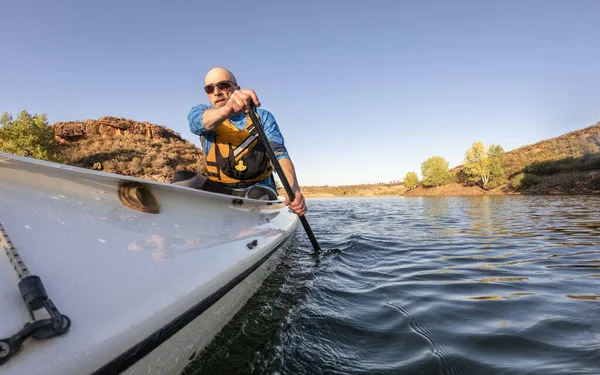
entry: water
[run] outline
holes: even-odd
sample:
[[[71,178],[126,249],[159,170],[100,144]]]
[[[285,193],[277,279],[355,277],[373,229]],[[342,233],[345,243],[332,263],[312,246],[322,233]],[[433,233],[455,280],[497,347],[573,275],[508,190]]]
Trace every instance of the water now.
[[[192,365],[188,374],[600,374],[600,197],[513,196],[483,197],[415,198],[369,198],[309,200],[309,221],[323,248],[341,250],[324,254],[317,260],[311,256],[310,243],[299,226],[292,251],[286,254],[280,266],[244,308]]]

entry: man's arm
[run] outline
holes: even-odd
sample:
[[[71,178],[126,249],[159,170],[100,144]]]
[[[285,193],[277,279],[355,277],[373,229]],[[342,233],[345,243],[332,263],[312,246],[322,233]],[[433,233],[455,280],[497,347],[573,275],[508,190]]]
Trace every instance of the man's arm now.
[[[233,92],[225,105],[219,108],[210,108],[204,111],[202,118],[202,122],[205,129],[209,131],[213,130],[221,124],[226,119],[243,112],[247,113],[250,109],[250,105],[253,101],[257,107],[261,105],[257,96],[253,90],[239,89]]]
[[[307,211],[304,198],[301,191],[296,175],[295,168],[291,160],[285,147],[283,137],[273,115],[269,112],[265,110],[257,110],[264,130],[271,146],[276,156],[291,187],[294,194],[293,202],[290,202],[289,198],[286,198],[286,204],[296,213],[301,216]]]
[[[202,124],[204,128],[208,131],[212,131],[218,126],[226,119],[232,116],[232,112],[231,108],[226,105],[219,108],[210,108],[206,109],[202,115]]]
[[[293,202],[290,202],[289,197],[286,200],[285,204],[289,206],[291,210],[300,216],[302,216],[306,213],[307,209],[304,198],[297,180],[295,169],[291,159],[287,158],[281,158],[279,162],[284,173],[294,193],[294,198]]]

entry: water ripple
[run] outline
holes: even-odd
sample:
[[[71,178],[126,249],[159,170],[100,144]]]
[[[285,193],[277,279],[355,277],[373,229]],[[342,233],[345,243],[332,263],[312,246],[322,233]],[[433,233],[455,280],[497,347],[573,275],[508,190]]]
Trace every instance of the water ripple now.
[[[252,300],[196,362],[191,373],[318,374],[600,374],[600,210],[600,197],[508,197],[403,198],[376,198],[309,200],[311,224],[324,249],[338,249],[315,261],[311,254],[310,244],[300,229],[296,237],[295,251],[288,253],[280,266]]]

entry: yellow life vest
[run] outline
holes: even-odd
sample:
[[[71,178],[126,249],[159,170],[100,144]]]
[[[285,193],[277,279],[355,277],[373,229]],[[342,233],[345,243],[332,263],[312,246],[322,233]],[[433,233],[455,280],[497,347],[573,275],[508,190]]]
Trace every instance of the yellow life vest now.
[[[263,145],[258,138],[257,132],[249,116],[248,115],[246,127],[240,130],[228,119],[215,129],[215,141],[212,145],[207,156],[207,175],[209,179],[223,184],[238,185],[245,182],[257,182],[263,180],[271,175],[273,168]]]

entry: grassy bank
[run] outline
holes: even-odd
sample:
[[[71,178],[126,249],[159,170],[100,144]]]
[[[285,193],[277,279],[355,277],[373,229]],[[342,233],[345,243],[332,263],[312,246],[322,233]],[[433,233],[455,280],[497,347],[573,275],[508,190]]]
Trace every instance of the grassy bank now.
[[[302,187],[303,194],[307,197],[350,197],[373,196],[399,196],[404,194],[406,190],[403,184],[393,183],[388,184],[365,184],[357,185],[335,186],[308,186]]]
[[[587,194],[600,194],[600,170],[580,171],[560,173],[549,175],[535,175],[529,178],[528,182],[518,190],[513,189],[509,183],[493,189],[485,190],[478,186],[468,186],[458,183],[452,183],[436,187],[428,188],[421,186],[408,190],[401,184],[352,185],[344,186],[307,186],[302,188],[306,197],[350,197],[373,196],[404,196],[408,197],[431,196],[469,196],[492,195],[506,195],[525,194],[529,195],[560,194],[576,195]]]

